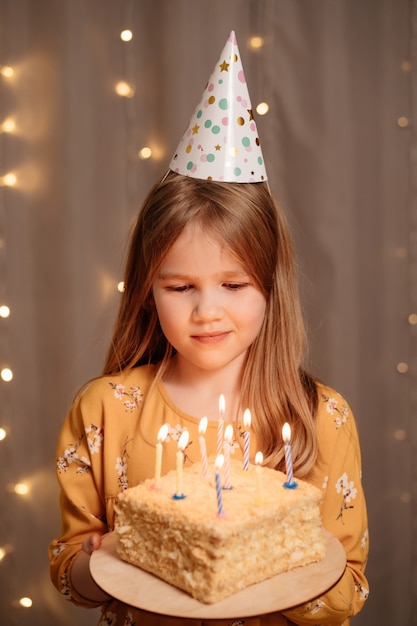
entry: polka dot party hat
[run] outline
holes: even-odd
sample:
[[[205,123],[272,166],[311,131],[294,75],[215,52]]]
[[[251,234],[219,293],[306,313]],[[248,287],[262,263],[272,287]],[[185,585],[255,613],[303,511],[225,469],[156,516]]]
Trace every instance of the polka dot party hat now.
[[[268,180],[249,95],[235,33],[232,31],[205,88],[202,97],[193,114],[186,130],[169,165],[171,170],[182,175],[202,179],[226,182],[254,183]]]

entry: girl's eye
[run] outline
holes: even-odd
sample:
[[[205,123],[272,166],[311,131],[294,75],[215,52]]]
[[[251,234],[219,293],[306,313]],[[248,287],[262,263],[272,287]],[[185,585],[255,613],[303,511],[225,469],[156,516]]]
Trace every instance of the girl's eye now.
[[[228,289],[233,291],[234,290],[240,290],[246,287],[248,283],[240,283],[231,282],[227,283],[224,283],[224,286]]]
[[[177,285],[175,286],[168,286],[167,289],[169,291],[178,293],[182,293],[186,292],[193,287],[190,285]]]

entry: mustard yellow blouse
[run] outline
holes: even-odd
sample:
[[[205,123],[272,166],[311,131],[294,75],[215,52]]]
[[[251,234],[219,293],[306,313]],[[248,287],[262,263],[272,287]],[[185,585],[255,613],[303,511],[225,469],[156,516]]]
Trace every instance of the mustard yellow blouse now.
[[[191,433],[185,453],[185,467],[200,459],[198,426],[201,416],[195,418],[184,413],[173,404],[161,382],[149,393],[155,377],[155,367],[150,365],[137,368],[118,375],[96,379],[75,400],[63,425],[58,442],[56,466],[61,492],[62,529],[60,536],[52,541],[49,550],[52,581],[66,599],[80,606],[93,607],[98,605],[80,596],[72,586],[70,573],[74,557],[80,552],[82,541],[94,532],[103,534],[112,530],[114,522],[114,500],[119,492],[153,476],[155,463],[155,447],[160,426],[169,424],[169,436],[164,444],[162,474],[174,468],[178,437],[185,428]],[[347,403],[336,391],[319,385],[319,405],[317,425],[320,459],[308,480],[323,491],[322,517],[324,526],[342,542],[347,554],[347,567],[341,579],[323,596],[279,614],[271,614],[254,618],[240,618],[238,605],[235,620],[210,620],[206,625],[285,626],[292,623],[300,625],[347,625],[349,617],[360,611],[368,595],[368,585],[364,573],[368,552],[368,532],[366,506],[361,483],[361,459],[355,420]],[[146,613],[115,600],[103,605],[99,626],[153,626],[157,624],[203,626],[205,621],[168,618]],[[216,452],[217,422],[209,421],[206,439],[209,455]],[[243,428],[234,429],[234,453],[238,459],[242,456]],[[253,461],[256,446],[252,437],[251,456]]]

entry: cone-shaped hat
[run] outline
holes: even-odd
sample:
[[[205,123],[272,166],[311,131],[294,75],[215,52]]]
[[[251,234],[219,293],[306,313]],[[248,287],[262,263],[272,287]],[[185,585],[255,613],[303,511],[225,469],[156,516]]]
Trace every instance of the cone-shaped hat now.
[[[188,126],[169,165],[171,170],[183,175],[201,179],[229,182],[251,183],[266,181],[267,177],[258,135],[235,33],[232,31],[204,90],[202,97],[191,118]]]

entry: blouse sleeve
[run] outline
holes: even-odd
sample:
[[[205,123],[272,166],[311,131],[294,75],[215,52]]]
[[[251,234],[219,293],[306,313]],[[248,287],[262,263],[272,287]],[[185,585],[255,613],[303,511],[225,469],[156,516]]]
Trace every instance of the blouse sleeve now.
[[[366,505],[361,479],[361,456],[358,435],[354,417],[348,405],[340,395],[328,388],[320,388],[320,401],[317,419],[317,433],[319,444],[319,458],[311,481],[323,490],[322,517],[324,527],[339,539],[346,551],[347,565],[344,573],[337,583],[322,596],[285,612],[286,618],[299,625],[339,626],[361,610],[368,596],[368,584],[364,574],[368,553],[368,527]]]
[[[103,477],[102,464],[103,423],[102,410],[81,396],[73,405],[64,423],[58,440],[56,465],[58,480],[61,488],[60,501],[62,520],[61,536],[53,540],[49,548],[50,570],[52,581],[56,587],[67,599],[80,606],[93,607],[101,604],[85,599],[71,585],[71,568],[75,558],[82,549],[82,541],[95,532],[103,535],[107,530],[105,503],[102,496]]]

